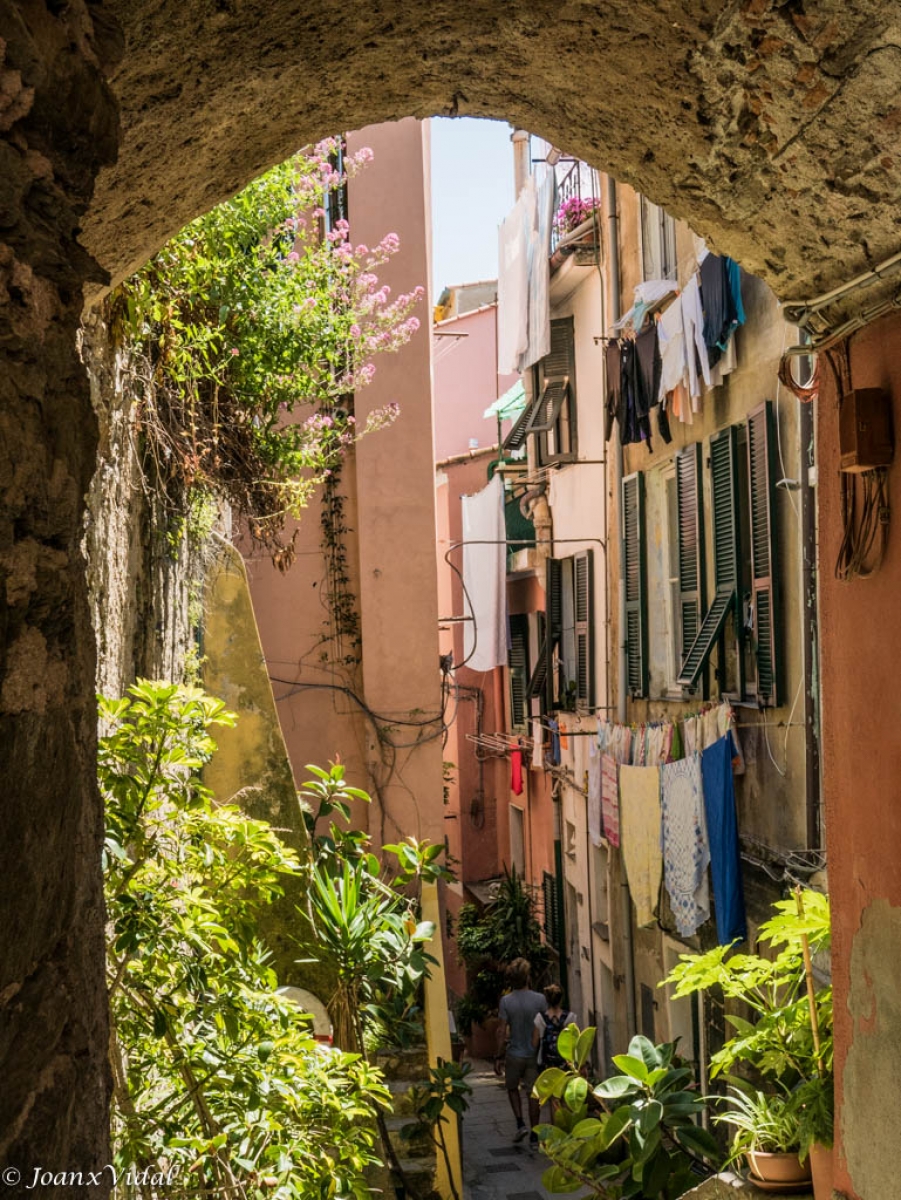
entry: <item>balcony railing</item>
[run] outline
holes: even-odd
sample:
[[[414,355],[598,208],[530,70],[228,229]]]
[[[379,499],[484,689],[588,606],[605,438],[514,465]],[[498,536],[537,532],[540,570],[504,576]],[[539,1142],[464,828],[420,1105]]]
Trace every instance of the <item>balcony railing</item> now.
[[[577,160],[557,183],[557,201],[551,233],[551,255],[559,249],[564,252],[570,247],[594,245],[597,235],[596,210],[599,206],[599,200],[594,194],[590,182],[590,169]]]

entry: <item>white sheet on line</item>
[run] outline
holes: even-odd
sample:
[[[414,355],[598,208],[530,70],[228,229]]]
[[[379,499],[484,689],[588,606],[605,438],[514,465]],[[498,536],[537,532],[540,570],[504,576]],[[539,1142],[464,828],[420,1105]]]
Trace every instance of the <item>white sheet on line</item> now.
[[[463,560],[463,577],[471,608],[465,615],[474,617],[464,624],[464,654],[467,666],[474,670],[485,671],[506,663],[508,654],[506,600],[506,538],[503,485],[500,476],[495,476],[486,487],[474,495],[462,498]]]

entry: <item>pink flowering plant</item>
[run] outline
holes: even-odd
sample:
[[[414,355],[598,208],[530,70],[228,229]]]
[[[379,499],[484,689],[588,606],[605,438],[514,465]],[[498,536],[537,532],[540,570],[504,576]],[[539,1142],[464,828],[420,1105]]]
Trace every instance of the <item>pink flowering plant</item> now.
[[[341,139],[331,138],[306,149],[258,179],[238,195],[191,223],[118,291],[112,304],[129,336],[133,368],[141,377],[143,400],[140,416],[148,472],[176,511],[184,511],[186,494],[201,492],[227,502],[282,567],[291,564],[293,538],[286,533],[289,518],[299,516],[317,485],[338,470],[349,449],[362,436],[392,423],[400,409],[389,403],[357,425],[352,396],[373,380],[378,355],[400,350],[420,327],[413,311],[425,292],[421,286],[395,297],[377,273],[400,249],[397,234],[388,232],[375,246],[353,243],[349,222],[334,213],[343,188],[373,157],[368,148],[343,158]]]
[[[595,198],[584,198],[573,196],[560,204],[555,215],[555,227],[557,234],[561,236],[574,230],[592,216],[599,205],[599,200]]]

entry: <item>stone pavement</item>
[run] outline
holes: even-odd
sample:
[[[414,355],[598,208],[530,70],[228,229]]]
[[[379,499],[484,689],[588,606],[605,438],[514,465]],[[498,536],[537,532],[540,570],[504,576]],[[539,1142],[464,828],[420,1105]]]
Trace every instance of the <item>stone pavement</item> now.
[[[477,1059],[468,1078],[473,1090],[469,1108],[463,1118],[462,1133],[464,1187],[464,1200],[550,1200],[554,1194],[547,1192],[541,1184],[542,1174],[551,1163],[537,1148],[529,1149],[528,1138],[516,1144],[512,1141],[516,1126],[502,1079],[496,1077],[490,1063]]]

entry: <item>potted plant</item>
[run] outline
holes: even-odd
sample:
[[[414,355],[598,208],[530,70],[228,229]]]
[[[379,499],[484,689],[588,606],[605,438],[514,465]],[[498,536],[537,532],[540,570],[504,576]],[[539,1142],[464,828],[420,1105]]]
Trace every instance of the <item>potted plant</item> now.
[[[792,1103],[791,1093],[781,1091],[766,1093],[757,1089],[732,1086],[723,1102],[729,1106],[728,1110],[714,1117],[716,1123],[727,1124],[736,1130],[732,1143],[730,1162],[745,1156],[754,1181],[791,1184],[805,1182],[811,1178],[809,1163],[802,1163],[800,1157],[800,1129],[798,1115]]]
[[[797,889],[792,897],[776,903],[774,916],[761,927],[759,940],[777,952],[773,958],[733,952],[731,947],[718,947],[703,955],[684,955],[666,982],[674,985],[676,998],[718,986],[726,998],[747,1006],[751,1019],[732,1011],[725,1018],[737,1032],[711,1060],[711,1078],[734,1068],[748,1067],[780,1090],[798,1128],[798,1148],[802,1162],[810,1156],[814,1164],[814,1180],[817,1200],[828,1200],[832,1192],[828,1176],[832,1141],[833,1083],[832,987],[816,985],[811,957],[829,948],[830,918],[828,898],[819,893]]]

